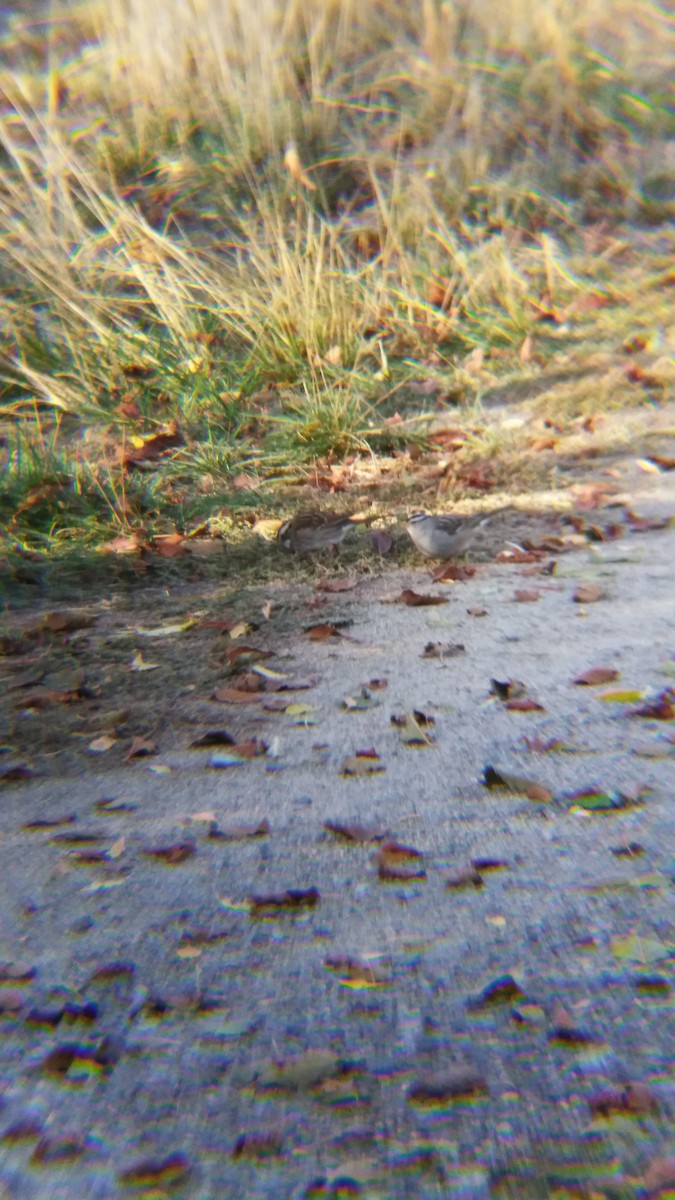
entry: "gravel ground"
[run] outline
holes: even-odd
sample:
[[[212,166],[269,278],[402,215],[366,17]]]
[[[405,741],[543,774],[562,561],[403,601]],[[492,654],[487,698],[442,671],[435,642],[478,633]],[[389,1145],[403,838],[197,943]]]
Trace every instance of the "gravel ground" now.
[[[432,584],[425,567],[368,580],[312,612],[303,594],[278,593],[271,619],[244,640],[275,651],[264,666],[314,686],[233,705],[215,701],[198,669],[198,641],[192,631],[138,642],[144,658],[160,665],[134,678],[136,703],[147,708],[156,754],[123,761],[121,744],[98,756],[88,752],[92,699],[52,708],[17,709],[13,676],[5,738],[21,755],[4,755],[4,770],[25,762],[32,775],[1,783],[2,865],[0,1187],[1,1200],[112,1200],[129,1195],[210,1200],[359,1196],[390,1200],[435,1197],[639,1197],[659,1195],[658,1160],[672,1152],[673,836],[674,722],[632,714],[659,695],[663,718],[675,668],[675,527],[563,555],[554,574],[527,574],[537,564],[485,566],[463,583]],[[49,670],[86,658],[97,695],[129,652],[113,605],[101,616],[102,628],[52,646]],[[228,747],[187,748],[198,733],[227,729],[237,744],[263,738],[268,753],[219,770],[208,763]],[[520,682],[542,709],[515,710],[490,692],[491,680]],[[433,608],[384,603],[408,587],[448,599]],[[342,619],[344,636],[314,641],[299,633],[304,623]],[[602,686],[574,685],[577,674],[600,665],[620,673]],[[167,620],[165,596],[143,599],[145,622]],[[505,773],[513,790],[483,785],[486,766]],[[385,768],[357,777],[342,774],[347,759],[373,749],[354,769]],[[439,658],[420,657],[429,642],[464,646]],[[432,720],[398,728],[390,719],[415,711]],[[580,584],[604,594],[584,604],[572,599]],[[654,504],[667,514],[675,504],[664,484]],[[325,829],[325,822],[347,824],[352,842]],[[516,589],[540,592],[537,600],[514,601]],[[213,617],[217,597],[199,599]],[[190,608],[181,594],[170,611]]]

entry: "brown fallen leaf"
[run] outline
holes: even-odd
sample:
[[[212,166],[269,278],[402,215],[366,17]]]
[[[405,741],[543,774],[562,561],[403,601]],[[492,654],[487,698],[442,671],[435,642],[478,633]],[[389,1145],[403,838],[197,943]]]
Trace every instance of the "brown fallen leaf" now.
[[[320,892],[315,888],[307,889],[289,889],[283,892],[264,895],[255,895],[248,897],[248,902],[251,916],[273,916],[288,911],[298,911],[311,909],[317,906],[320,900]]]
[[[23,782],[34,778],[33,772],[23,763],[18,763],[0,770],[0,783]]]
[[[529,799],[536,802],[546,802],[552,800],[552,794],[548,788],[534,780],[504,771],[500,768],[495,768],[491,766],[485,766],[482,783],[488,788],[504,788],[511,792],[524,795]]]
[[[268,1130],[259,1130],[245,1133],[239,1136],[230,1155],[234,1159],[257,1161],[280,1156],[282,1152],[283,1138],[282,1133]]]
[[[443,563],[429,574],[432,581],[437,583],[465,581],[475,576],[477,572],[477,567],[470,565],[451,563]]]
[[[247,825],[237,825],[221,828],[214,819],[210,822],[208,835],[209,839],[220,839],[230,841],[241,841],[260,838],[269,835],[270,827],[268,819],[264,819],[259,822]]]
[[[386,769],[379,756],[373,749],[358,751],[353,755],[347,758],[342,765],[341,775],[351,777],[360,777],[380,773]]]
[[[445,881],[445,886],[447,890],[458,890],[472,887],[477,889],[483,887],[483,880],[478,870],[472,865],[468,865],[457,872],[447,877]]]
[[[397,861],[378,857],[377,865],[378,869],[378,878],[385,882],[405,882],[426,879],[426,871],[423,866],[415,866]]]
[[[669,687],[652,700],[636,708],[630,710],[627,715],[639,717],[652,720],[667,721],[675,720],[675,689]]]
[[[444,597],[418,593],[413,590],[408,588],[403,590],[391,603],[399,603],[411,607],[432,606],[445,604],[449,601]]]
[[[545,712],[545,707],[530,697],[517,697],[508,700],[505,705],[505,708],[510,711],[529,712]]]
[[[224,730],[210,730],[189,743],[189,748],[195,748],[210,747],[220,745],[234,746],[236,740],[228,733]]]
[[[599,667],[590,668],[578,675],[571,681],[574,685],[587,686],[594,686],[603,685],[616,680],[620,677],[620,672],[613,668],[599,666]]]
[[[156,743],[153,742],[140,736],[133,737],[133,739],[125,755],[125,760],[129,760],[133,758],[149,756],[156,754],[157,750]]]
[[[548,1035],[548,1040],[573,1047],[594,1044],[597,1040],[593,1036],[577,1027],[573,1016],[558,1000],[554,1006],[551,1019],[553,1028]]]
[[[586,604],[597,602],[607,596],[605,589],[598,585],[590,584],[579,584],[575,589],[572,598],[575,603]]]
[[[435,718],[415,709],[412,713],[392,714],[390,723],[398,729],[400,739],[403,745],[414,747],[428,747],[434,745],[434,737],[429,731],[431,726],[435,724]]]
[[[323,828],[328,832],[345,841],[356,844],[368,844],[381,841],[388,836],[385,828],[378,826],[347,822],[329,820],[324,823]]]
[[[352,956],[336,955],[327,957],[324,961],[324,966],[328,969],[336,972],[345,983],[360,983],[372,988],[386,986],[392,982],[391,963],[359,959]]]
[[[129,468],[165,456],[172,450],[183,444],[184,440],[179,430],[176,420],[170,422],[161,430],[145,439],[141,446],[134,446],[120,451],[120,461],[122,465]]]
[[[477,1069],[469,1065],[454,1065],[446,1070],[423,1075],[409,1088],[407,1095],[409,1101],[414,1104],[430,1106],[446,1103],[453,1100],[488,1094],[487,1082]]]
[[[541,597],[541,592],[538,590],[516,589],[513,598],[514,602],[522,603],[537,602]]]
[[[325,580],[318,584],[318,591],[326,593],[340,593],[353,590],[358,586],[359,580],[355,577],[345,577],[341,579]]]
[[[675,1186],[675,1155],[654,1158],[643,1175],[643,1183],[648,1192],[645,1200],[658,1200],[662,1197],[667,1200]]]
[[[192,1171],[189,1160],[186,1155],[179,1151],[161,1159],[144,1158],[118,1175],[119,1182],[126,1186],[141,1187],[153,1187],[157,1186],[175,1188],[188,1182]]]
[[[547,552],[545,550],[533,549],[529,550],[523,549],[504,548],[496,556],[495,561],[502,563],[514,564],[532,564],[539,563],[545,557]]]
[[[84,1155],[86,1148],[86,1141],[83,1135],[78,1134],[66,1135],[58,1136],[45,1136],[40,1139],[31,1156],[29,1162],[36,1165],[60,1165],[75,1161]]]
[[[487,1008],[522,1000],[524,996],[522,989],[513,976],[507,974],[499,977],[487,984],[478,995],[468,998],[467,1007],[470,1011],[480,1011]]]
[[[426,878],[426,871],[422,863],[422,853],[414,847],[402,844],[395,840],[388,840],[382,844],[375,858],[378,870],[378,877],[383,881],[401,882]]]
[[[510,679],[504,680],[499,680],[492,678],[490,682],[489,694],[497,696],[498,700],[505,701],[526,696],[527,692],[527,688],[524,682],[517,680]]]
[[[604,1090],[591,1096],[588,1101],[592,1114],[597,1117],[609,1117],[613,1114],[633,1115],[640,1116],[658,1112],[659,1107],[655,1094],[648,1084],[638,1082],[625,1084],[621,1088]]]
[[[16,960],[12,962],[4,962],[0,963],[0,984],[10,983],[14,984],[30,982],[36,976],[36,969],[28,963],[20,960]]]
[[[168,865],[179,865],[191,857],[197,852],[194,843],[184,842],[173,845],[154,847],[143,849],[142,853],[147,857],[150,857],[164,861]]]
[[[467,614],[477,618],[484,617],[488,615],[488,610],[481,606],[474,606],[466,609]]]
[[[21,829],[25,831],[38,831],[46,829],[51,829],[77,822],[77,814],[72,813],[52,818],[38,818],[32,821],[22,824]]]
[[[333,638],[343,638],[347,636],[335,623],[320,623],[305,628],[304,633],[310,640],[317,641],[324,641]]]
[[[420,656],[422,659],[439,659],[443,661],[448,658],[454,657],[465,652],[465,647],[463,644],[432,642],[428,642]]]
[[[385,858],[391,861],[421,860],[424,854],[415,847],[401,843],[394,839],[389,839],[384,842],[381,847],[379,853],[380,859]]]
[[[505,869],[509,867],[509,861],[488,856],[479,856],[471,859],[471,864],[477,871],[482,872]]]
[[[157,535],[150,541],[150,549],[162,557],[167,558],[174,558],[186,553],[188,546],[187,539],[182,535],[175,532],[171,534],[161,535]]]

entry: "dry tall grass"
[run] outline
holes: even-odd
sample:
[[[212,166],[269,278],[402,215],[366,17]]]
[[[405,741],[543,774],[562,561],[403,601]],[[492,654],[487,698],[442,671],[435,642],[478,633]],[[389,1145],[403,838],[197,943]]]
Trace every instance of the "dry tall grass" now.
[[[121,421],[117,407],[129,364],[156,376],[142,396],[144,419],[159,422],[170,410],[192,420],[194,437],[234,436],[248,424],[247,399],[267,381],[295,391],[270,414],[278,454],[279,430],[289,432],[288,449],[305,443],[299,432],[303,406],[323,436],[306,444],[307,456],[327,450],[325,429],[335,429],[334,448],[362,443],[377,422],[370,404],[392,388],[391,370],[422,370],[433,353],[451,373],[462,354],[494,345],[516,349],[528,331],[538,302],[563,304],[584,284],[567,259],[580,225],[634,218],[656,222],[671,215],[675,131],[667,103],[675,28],[665,6],[619,0],[410,0],[142,0],[94,0],[53,10],[48,20],[14,15],[2,40],[0,123],[0,352],[4,365],[4,419],[34,418],[36,404],[108,427]]]

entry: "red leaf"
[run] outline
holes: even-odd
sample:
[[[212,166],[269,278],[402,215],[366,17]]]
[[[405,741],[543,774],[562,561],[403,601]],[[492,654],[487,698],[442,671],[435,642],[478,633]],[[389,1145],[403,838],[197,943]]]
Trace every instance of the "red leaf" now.
[[[595,667],[586,670],[572,680],[572,684],[586,686],[595,686],[602,685],[617,680],[620,674],[617,669],[605,667]]]

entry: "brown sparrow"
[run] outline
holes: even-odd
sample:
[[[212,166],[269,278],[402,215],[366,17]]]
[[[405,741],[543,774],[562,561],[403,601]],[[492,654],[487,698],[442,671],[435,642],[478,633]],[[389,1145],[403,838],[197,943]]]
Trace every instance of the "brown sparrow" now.
[[[309,553],[329,547],[334,547],[341,543],[353,525],[353,517],[336,514],[328,511],[314,511],[299,514],[294,518],[283,523],[278,530],[277,539],[285,548],[300,553]]]
[[[489,513],[480,513],[470,517],[452,516],[448,514],[435,515],[422,512],[414,512],[407,521],[407,531],[416,548],[424,555],[431,558],[446,559],[459,555],[468,547],[478,530],[485,525],[496,515],[507,510],[510,506],[506,506]]]

